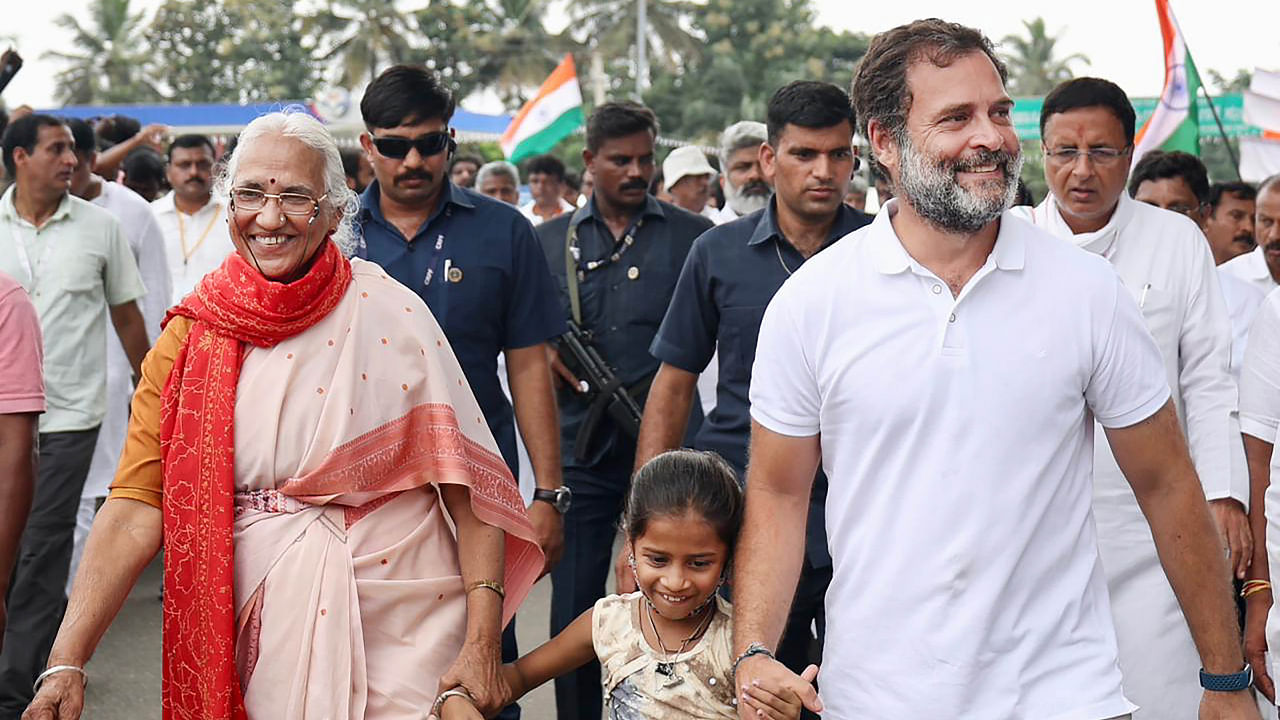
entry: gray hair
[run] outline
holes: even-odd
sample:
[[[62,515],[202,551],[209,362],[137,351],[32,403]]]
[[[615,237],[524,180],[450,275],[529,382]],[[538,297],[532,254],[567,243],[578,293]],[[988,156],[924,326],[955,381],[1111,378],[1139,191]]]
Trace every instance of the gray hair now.
[[[727,173],[730,156],[735,152],[744,148],[751,147],[755,148],[767,141],[767,127],[764,123],[755,121],[740,121],[726,128],[720,137],[719,150],[722,171]]]
[[[1258,185],[1257,192],[1259,196],[1273,187],[1280,183],[1280,173],[1276,173],[1266,178]]]
[[[518,188],[520,184],[519,172],[516,166],[509,162],[500,160],[487,163],[480,167],[476,174],[474,186],[478,192],[481,184],[491,176],[500,175],[505,175],[511,179],[514,185]]]
[[[276,135],[295,138],[324,157],[325,203],[341,214],[339,223],[331,238],[346,256],[354,254],[356,243],[354,223],[359,207],[359,198],[348,186],[338,147],[333,137],[320,121],[301,109],[288,108],[281,112],[273,112],[255,118],[240,133],[236,148],[216,179],[215,193],[224,197],[229,194],[231,183],[236,173],[243,148],[265,137]]]

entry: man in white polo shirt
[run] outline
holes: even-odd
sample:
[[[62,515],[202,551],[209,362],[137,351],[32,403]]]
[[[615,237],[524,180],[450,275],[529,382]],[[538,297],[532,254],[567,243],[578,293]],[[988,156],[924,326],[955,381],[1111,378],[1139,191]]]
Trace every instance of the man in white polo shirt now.
[[[206,135],[179,135],[169,147],[166,176],[173,190],[151,204],[166,242],[166,251],[173,287],[173,304],[177,303],[192,291],[202,277],[218,267],[233,249],[227,225],[226,199],[212,196],[212,173],[215,160],[215,151],[211,140]]]
[[[1233,692],[1206,692],[1202,717],[1256,719],[1235,622],[1227,571],[1211,518],[1177,423],[1160,355],[1133,301],[1105,260],[1077,249],[1004,212],[1013,201],[1021,160],[1002,63],[980,31],[924,19],[874,38],[854,81],[853,97],[860,129],[895,186],[895,198],[871,224],[805,263],[781,289],[765,313],[752,376],[751,409],[754,422],[745,520],[734,563],[736,687],[747,687],[739,714],[751,718],[762,694],[798,695],[826,718],[940,718],[971,720],[1097,720],[1125,716],[1136,708],[1125,697],[1091,512],[1090,464],[1094,417],[1100,422],[1146,513],[1202,655],[1207,684]],[[829,480],[827,527],[834,566],[819,700],[800,678],[771,659],[801,562],[806,499],[820,459]]]
[[[60,119],[35,113],[12,123],[3,136],[3,162],[16,183],[0,200],[0,270],[19,281],[27,289],[40,321],[43,337],[47,411],[39,420],[39,466],[34,496],[8,595],[9,621],[0,661],[0,718],[17,717],[32,697],[31,684],[45,663],[65,605],[65,590],[77,508],[106,406],[106,307],[135,377],[149,348],[144,322],[135,300],[146,291],[118,222],[110,213],[68,193],[76,160],[71,132]]]

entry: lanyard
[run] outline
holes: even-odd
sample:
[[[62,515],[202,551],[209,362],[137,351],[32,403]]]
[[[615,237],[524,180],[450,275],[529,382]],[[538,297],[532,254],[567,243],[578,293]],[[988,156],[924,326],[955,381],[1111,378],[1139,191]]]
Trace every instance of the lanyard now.
[[[435,269],[439,261],[443,250],[445,239],[445,234],[439,234],[433,247],[433,251],[424,279],[424,287],[430,287],[435,275]]]
[[[618,261],[635,243],[635,236],[643,225],[643,216],[630,228],[621,241],[615,242],[613,251],[607,258],[581,263],[579,259],[580,252],[577,242],[577,233],[578,225],[571,223],[566,239],[565,259],[566,265],[566,278],[572,314],[575,323],[581,326],[581,302],[578,284],[585,280],[588,273],[608,266]]]
[[[207,238],[218,218],[219,213],[215,210],[212,214],[212,218],[193,246],[188,248],[185,236],[185,231],[182,218],[183,214],[181,210],[177,208],[175,203],[175,210],[177,217],[179,237],[183,254],[184,268],[189,260],[203,244]],[[196,216],[193,213],[192,218]]]

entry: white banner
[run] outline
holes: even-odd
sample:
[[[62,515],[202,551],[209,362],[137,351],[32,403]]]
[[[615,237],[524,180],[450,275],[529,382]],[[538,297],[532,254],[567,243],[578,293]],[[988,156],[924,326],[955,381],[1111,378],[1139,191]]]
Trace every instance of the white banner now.
[[[1258,137],[1240,137],[1240,173],[1243,180],[1256,183],[1280,172],[1280,140],[1269,140]]]

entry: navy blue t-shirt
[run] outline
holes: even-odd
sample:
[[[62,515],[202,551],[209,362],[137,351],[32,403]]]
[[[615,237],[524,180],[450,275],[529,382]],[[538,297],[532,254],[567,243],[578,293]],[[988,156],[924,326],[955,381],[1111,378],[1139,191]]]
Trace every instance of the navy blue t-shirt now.
[[[767,305],[785,280],[806,260],[783,236],[776,223],[776,197],[763,209],[707,231],[695,241],[680,275],[668,311],[650,349],[658,360],[691,373],[700,374],[718,351],[718,381],[715,407],[702,423],[694,447],[720,453],[742,476],[746,467],[750,434],[749,387],[760,325]],[[824,247],[872,221],[870,216],[842,204]],[[811,497],[818,507],[825,500],[826,480],[820,476]],[[816,566],[821,556],[815,558],[812,537],[809,556]],[[816,524],[812,508],[809,523],[812,536]],[[820,511],[816,529],[823,528]]]
[[[379,184],[375,181],[364,192],[356,222],[363,235],[356,255],[379,264],[388,274],[418,294],[428,306],[448,339],[508,466],[516,475],[518,466],[513,409],[502,391],[497,374],[497,358],[500,351],[538,345],[567,331],[546,261],[530,223],[516,208],[450,183],[446,178],[438,208],[409,241],[381,213]],[[429,286],[426,280],[428,268],[433,270]]]

